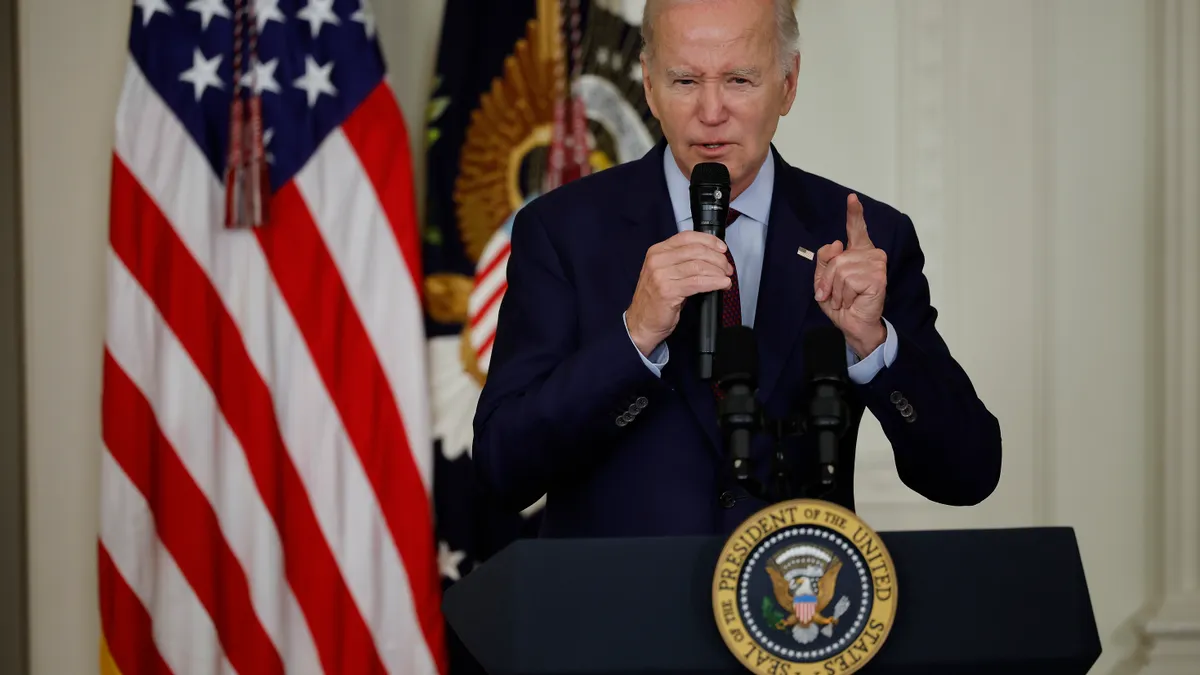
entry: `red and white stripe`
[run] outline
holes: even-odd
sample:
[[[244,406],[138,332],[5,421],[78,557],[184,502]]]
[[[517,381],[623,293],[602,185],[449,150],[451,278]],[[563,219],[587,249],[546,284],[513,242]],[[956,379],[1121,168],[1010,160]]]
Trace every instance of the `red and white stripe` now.
[[[121,674],[445,673],[431,499],[432,463],[420,282],[420,256],[405,125],[391,92],[383,83],[272,201],[272,223],[258,231],[233,231],[222,228],[224,189],[202,152],[130,60],[118,112],[113,162],[107,329],[104,357],[102,495],[99,565],[104,654]]]
[[[468,298],[468,336],[475,353],[480,372],[487,373],[498,322],[500,305],[507,290],[507,265],[511,251],[511,242],[504,228],[498,228],[483,250],[476,266],[475,284]]]
[[[802,625],[807,625],[812,622],[815,612],[815,600],[806,599],[804,600],[798,600],[794,601],[794,612]]]

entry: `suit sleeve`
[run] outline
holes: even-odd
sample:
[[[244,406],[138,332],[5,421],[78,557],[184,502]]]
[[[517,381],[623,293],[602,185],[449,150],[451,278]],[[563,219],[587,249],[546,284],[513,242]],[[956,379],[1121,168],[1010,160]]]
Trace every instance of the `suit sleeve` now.
[[[508,288],[501,305],[489,371],[474,417],[473,459],[478,475],[490,491],[513,508],[524,508],[548,492],[553,485],[583,473],[603,459],[604,451],[618,435],[629,431],[637,415],[648,405],[648,395],[658,379],[646,365],[629,337],[621,310],[614,313],[599,330],[580,335],[577,289],[535,208],[525,207],[515,218],[507,272]]]
[[[898,336],[896,359],[858,389],[868,409],[874,414],[893,447],[899,476],[905,484],[932,501],[953,505],[972,505],[982,501],[993,492],[1000,479],[1002,452],[1001,431],[998,421],[979,398],[966,372],[955,360],[935,326],[937,312],[931,305],[929,286],[923,271],[924,260],[911,219],[902,215],[893,252],[889,254],[889,277],[885,315]]]

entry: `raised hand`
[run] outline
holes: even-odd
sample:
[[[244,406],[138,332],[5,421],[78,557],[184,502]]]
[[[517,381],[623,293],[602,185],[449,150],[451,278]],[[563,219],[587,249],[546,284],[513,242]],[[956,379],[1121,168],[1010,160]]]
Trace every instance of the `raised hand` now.
[[[854,193],[847,198],[847,219],[846,224],[848,245],[845,249],[839,240],[818,249],[814,286],[815,298],[822,310],[845,336],[848,344],[860,358],[865,357],[883,343],[886,337],[886,328],[882,321],[887,281],[887,259],[884,251],[875,247],[868,234],[862,206]]]
[[[649,248],[647,252],[631,304],[626,313],[626,320],[631,338],[643,355],[649,356],[655,347],[669,336],[677,326],[683,302],[690,296],[706,292],[731,288],[733,268],[725,257],[726,244],[716,237],[705,233],[688,230],[679,233]]]

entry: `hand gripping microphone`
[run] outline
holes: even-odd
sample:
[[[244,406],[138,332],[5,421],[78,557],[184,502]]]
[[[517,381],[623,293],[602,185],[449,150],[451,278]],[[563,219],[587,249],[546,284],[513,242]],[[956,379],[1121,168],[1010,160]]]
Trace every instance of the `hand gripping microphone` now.
[[[722,395],[718,405],[718,420],[728,444],[735,478],[739,483],[757,492],[751,484],[750,450],[752,438],[762,423],[756,400],[757,388],[758,359],[755,336],[751,328],[741,325],[722,327],[717,340],[715,371],[718,388]]]
[[[730,200],[730,176],[726,165],[714,162],[698,163],[692,170],[690,189],[690,204],[694,230],[712,235],[724,240],[725,228]],[[713,376],[713,361],[716,348],[716,337],[720,322],[720,291],[710,291],[701,298],[699,334],[699,375],[702,380],[711,380]]]
[[[843,394],[849,385],[845,338],[839,329],[832,325],[809,329],[804,338],[804,358],[808,391],[808,404],[805,413],[805,426],[807,433],[816,435],[820,481],[824,485],[833,485],[835,478],[839,442],[849,425],[849,410]]]

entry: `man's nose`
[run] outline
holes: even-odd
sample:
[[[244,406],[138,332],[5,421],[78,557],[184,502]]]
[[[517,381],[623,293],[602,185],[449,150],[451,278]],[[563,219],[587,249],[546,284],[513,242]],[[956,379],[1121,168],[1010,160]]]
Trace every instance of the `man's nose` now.
[[[710,84],[703,85],[701,92],[699,104],[699,118],[705,124],[714,125],[722,123],[726,115],[724,93],[720,84]]]

